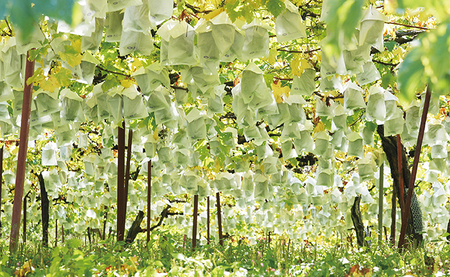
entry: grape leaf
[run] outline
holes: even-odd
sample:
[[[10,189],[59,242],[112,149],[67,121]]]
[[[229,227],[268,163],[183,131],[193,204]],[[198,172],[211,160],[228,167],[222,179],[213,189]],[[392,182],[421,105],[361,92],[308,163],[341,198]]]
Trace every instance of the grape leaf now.
[[[283,102],[283,94],[285,98],[289,98],[290,88],[287,86],[282,87],[280,81],[277,82],[271,85],[273,92],[272,92],[274,96],[276,101],[278,104]]]
[[[69,86],[71,82],[72,77],[72,73],[69,69],[63,68],[58,69],[60,70],[55,71],[55,72],[54,76],[61,86]]]
[[[283,2],[279,0],[268,0],[266,4],[266,6],[271,13],[276,17],[282,13],[285,9],[285,6]]]
[[[77,39],[79,40],[74,40],[71,45],[66,45],[64,46],[65,50],[64,52],[60,52],[59,54],[62,59],[66,61],[69,65],[73,67],[81,63],[82,58],[81,51],[81,39]]]
[[[72,11],[75,1],[76,0],[57,0],[53,1],[43,0],[33,0],[35,1],[26,0],[6,1],[2,0],[0,4],[0,16],[8,15],[9,13],[12,22],[20,29],[23,39],[29,38],[29,36],[38,25],[39,17],[44,14],[52,18],[65,21],[69,24],[72,24]]]
[[[413,100],[417,91],[419,87],[425,86],[425,80],[424,75],[425,71],[421,60],[422,52],[420,48],[414,48],[411,52],[407,54],[404,60],[401,64],[399,68],[398,75],[398,86],[400,90],[400,98],[408,103]]]

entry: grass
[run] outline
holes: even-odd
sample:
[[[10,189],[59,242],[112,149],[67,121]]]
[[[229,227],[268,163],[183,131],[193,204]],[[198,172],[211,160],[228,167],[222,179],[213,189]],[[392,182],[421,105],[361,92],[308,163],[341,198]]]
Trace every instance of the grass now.
[[[423,248],[405,250],[402,253],[386,244],[379,246],[375,244],[363,249],[351,247],[347,242],[329,242],[317,243],[290,240],[280,237],[273,237],[270,242],[266,236],[251,244],[246,239],[236,240],[228,239],[223,247],[217,244],[200,245],[195,251],[191,251],[189,243],[184,241],[182,236],[165,231],[155,231],[147,248],[145,241],[138,240],[131,245],[127,245],[106,240],[93,244],[85,244],[78,238],[68,239],[64,244],[54,248],[43,248],[38,244],[23,245],[15,255],[8,255],[7,240],[0,241],[0,248],[2,255],[0,259],[0,276],[83,276],[256,276],[403,276],[409,273],[415,276],[445,276],[450,274],[450,248],[445,242],[429,243]]]

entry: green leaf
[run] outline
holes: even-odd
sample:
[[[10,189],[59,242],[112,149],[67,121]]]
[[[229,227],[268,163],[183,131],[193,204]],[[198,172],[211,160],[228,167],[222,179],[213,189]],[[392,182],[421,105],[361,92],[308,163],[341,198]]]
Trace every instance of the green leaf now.
[[[37,26],[38,17],[33,11],[31,7],[31,1],[23,0],[19,0],[14,2],[14,4],[10,3],[9,7],[6,11],[10,16],[11,22],[21,30],[22,39],[25,41]]]
[[[64,68],[60,68],[60,70],[54,75],[60,86],[69,86],[71,82],[72,74],[72,72],[68,69]]]
[[[332,123],[331,119],[326,118],[328,117],[321,116],[320,118],[324,125],[327,130],[331,130]]]
[[[285,5],[282,1],[278,0],[268,0],[266,4],[266,6],[271,13],[276,17],[282,13],[285,9]]]
[[[344,33],[345,39],[351,39],[351,38],[355,31],[355,29],[358,25],[361,18],[363,12],[362,8],[366,0],[353,0],[351,1],[344,1],[345,3],[338,9],[337,14],[339,18],[338,22],[340,26],[336,26],[339,28],[342,28]]]
[[[384,45],[388,51],[392,51],[397,43],[393,40],[392,41],[388,41],[384,43]]]
[[[429,12],[433,12],[433,16],[437,16],[440,20],[442,20],[446,17],[448,17],[448,2],[446,1],[434,0],[427,1],[407,0],[397,0],[398,8],[397,12],[401,13],[405,11],[407,9],[409,9],[413,10],[417,8],[425,8],[425,11]]]
[[[420,48],[414,48],[411,52],[407,54],[404,60],[401,64],[398,71],[398,86],[400,90],[400,99],[408,103],[412,101],[415,98],[416,92],[420,90],[426,83],[426,79],[424,76],[425,72],[424,67],[422,63],[421,58],[423,54]]]
[[[75,1],[76,0],[56,0],[52,1],[44,0],[26,0],[6,1],[2,0],[0,4],[0,16],[10,15],[11,21],[21,30],[22,39],[26,40],[33,31],[34,29],[38,27],[38,22],[41,15],[45,15],[58,20],[63,20],[72,25],[72,11]]]
[[[424,66],[426,74],[430,77],[430,80],[433,84],[433,92],[440,94],[447,94],[449,85],[449,76],[448,74],[450,66],[450,53],[449,49],[450,45],[450,29],[449,31],[450,24],[444,24],[439,26],[434,30],[428,33],[421,38],[422,46],[426,55],[421,56],[421,61]]]
[[[75,3],[75,0],[58,0],[54,1],[42,0],[33,0],[34,5],[33,8],[38,15],[43,14],[55,19],[64,20],[67,24],[72,24],[72,13],[73,7]]]
[[[264,74],[264,79],[266,83],[266,84],[269,88],[273,83],[274,74],[272,73],[270,74]]]
[[[394,83],[395,82],[395,78],[391,72],[390,71],[386,71],[382,76],[381,81],[381,86],[386,89],[390,86],[389,85]]]
[[[8,15],[7,10],[7,4],[12,5],[9,2],[11,1],[0,1],[0,18],[3,18]]]
[[[225,4],[225,9],[228,14],[230,18],[233,22],[239,17],[239,12],[236,11],[236,9],[239,3],[239,1],[232,1],[230,2],[226,1],[229,3]]]
[[[364,0],[337,0],[333,1],[328,1],[329,9],[329,14],[326,16],[327,30],[326,44],[324,45],[323,50],[327,56],[331,57],[339,54],[340,48],[345,42],[350,40],[355,32],[355,29],[358,25],[362,15],[362,8],[366,1]]]
[[[112,88],[115,87],[120,84],[120,83],[115,76],[111,75],[108,75],[106,78],[105,82],[102,85],[102,89],[105,91],[107,91]]]

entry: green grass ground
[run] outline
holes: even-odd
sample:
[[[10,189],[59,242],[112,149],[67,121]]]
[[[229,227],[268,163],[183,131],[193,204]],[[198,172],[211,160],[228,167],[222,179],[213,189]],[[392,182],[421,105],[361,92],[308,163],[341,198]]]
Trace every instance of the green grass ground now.
[[[0,248],[2,252],[0,263],[0,276],[176,276],[406,276],[450,276],[450,249],[446,242],[427,243],[425,247],[406,250],[402,253],[386,244],[379,246],[376,242],[364,249],[353,247],[346,241],[317,244],[305,241],[291,241],[274,236],[269,243],[267,237],[258,240],[252,245],[245,240],[227,240],[223,247],[217,244],[201,245],[194,251],[191,250],[190,243],[183,240],[183,236],[165,231],[155,231],[147,248],[145,240],[137,240],[131,245],[118,244],[111,241],[102,241],[90,244],[76,238],[68,239],[65,243],[54,248],[43,249],[40,245],[31,243],[22,246],[15,256],[8,255],[7,240],[0,241]]]

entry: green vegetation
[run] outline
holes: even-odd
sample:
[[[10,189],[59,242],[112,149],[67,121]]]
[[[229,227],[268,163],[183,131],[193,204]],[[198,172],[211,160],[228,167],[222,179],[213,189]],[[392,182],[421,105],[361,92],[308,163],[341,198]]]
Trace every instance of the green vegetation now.
[[[447,236],[450,231],[448,204],[450,193],[450,93],[450,1],[376,0],[122,0],[48,1],[0,0],[0,163],[2,167],[0,179],[0,270],[4,276],[32,274],[39,276],[125,275],[218,276],[228,275],[341,276],[445,275],[449,274]]]
[[[27,276],[195,276],[397,276],[404,276],[408,274],[415,276],[445,276],[450,273],[449,254],[448,244],[442,242],[429,244],[429,247],[410,250],[401,253],[384,243],[379,247],[375,242],[366,248],[358,250],[346,239],[339,242],[325,239],[317,242],[292,240],[280,237],[273,237],[269,244],[267,235],[251,243],[244,238],[230,240],[224,246],[203,244],[192,252],[189,243],[183,241],[183,235],[169,230],[153,232],[148,249],[145,241],[138,240],[136,244],[128,246],[108,240],[90,244],[78,238],[68,239],[63,245],[46,249],[36,249],[37,245],[28,244],[17,251],[17,256],[3,257],[0,266],[4,276],[28,272]]]

